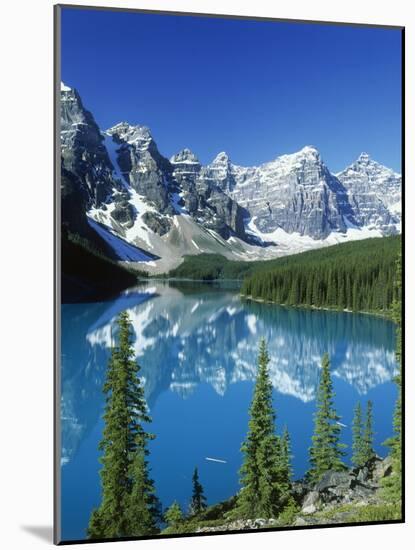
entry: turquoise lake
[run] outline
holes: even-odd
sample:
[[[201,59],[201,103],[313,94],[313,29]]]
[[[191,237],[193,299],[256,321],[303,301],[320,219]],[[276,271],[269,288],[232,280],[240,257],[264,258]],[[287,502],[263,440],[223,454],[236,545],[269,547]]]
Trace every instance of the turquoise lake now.
[[[343,425],[342,438],[350,451],[353,408],[359,399],[364,406],[369,398],[374,404],[375,451],[383,457],[387,452],[381,443],[392,434],[392,416],[397,391],[392,380],[396,372],[395,347],[395,327],[391,321],[369,315],[288,308],[242,300],[234,284],[164,283],[151,281],[124,293],[110,302],[62,305],[61,470],[62,540],[84,539],[91,510],[100,503],[99,447],[103,426],[102,416],[104,400],[102,390],[110,347],[116,333],[115,323],[118,312],[128,311],[134,330],[134,344],[143,379],[147,401],[153,421],[147,428],[157,436],[150,444],[150,464],[158,495],[164,507],[176,500],[187,510],[191,492],[191,475],[197,465],[209,505],[227,498],[238,491],[238,472],[242,459],[240,447],[247,431],[248,413],[256,371],[256,358],[259,338],[266,337],[271,360],[269,368],[274,390],[277,433],[287,424],[291,436],[295,478],[302,477],[308,467],[307,458],[313,427],[313,416],[322,354],[327,351],[330,355],[337,407]],[[212,462],[206,458],[220,459],[225,462]]]

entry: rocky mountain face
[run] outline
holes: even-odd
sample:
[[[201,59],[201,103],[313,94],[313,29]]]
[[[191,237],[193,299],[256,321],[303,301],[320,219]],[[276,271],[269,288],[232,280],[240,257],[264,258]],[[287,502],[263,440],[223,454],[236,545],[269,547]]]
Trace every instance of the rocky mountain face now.
[[[226,153],[221,153],[205,171],[208,182],[215,182],[230,194],[250,215],[260,233],[269,234],[281,228],[288,233],[297,233],[310,236],[315,239],[323,239],[334,231],[345,232],[349,224],[355,224],[354,213],[349,202],[346,189],[336,177],[332,175],[322,161],[319,152],[313,147],[308,146],[295,154],[282,156],[271,162],[255,168],[246,168],[235,166],[231,163]]]
[[[356,161],[337,175],[338,180],[342,183],[347,190],[350,203],[355,213],[356,221],[359,226],[364,226],[381,230],[383,234],[389,234],[395,232],[401,218],[401,189],[402,179],[401,175],[371,159],[367,153],[362,153]]]
[[[219,153],[210,165],[202,166],[195,154],[187,147],[168,159],[161,154],[148,127],[121,122],[102,133],[90,112],[85,109],[77,91],[62,84],[61,94],[62,219],[81,235],[85,234],[85,220],[115,252],[119,259],[141,258],[146,255],[130,253],[124,258],[118,238],[148,253],[145,267],[157,273],[178,264],[183,254],[218,253],[232,259],[266,259],[349,239],[386,235],[400,231],[400,216],[401,176],[362,154],[357,161],[337,175],[331,173],[314,147],[308,146],[296,153],[281,156],[270,162],[256,167],[244,167],[233,164],[225,152]]]
[[[85,109],[77,91],[62,84],[61,89],[61,156],[63,169],[78,178],[88,206],[104,204],[110,197],[116,184],[113,178],[113,167],[110,161],[107,150],[104,144],[104,139],[91,113]]]
[[[172,157],[170,161],[173,167],[173,175],[179,186],[186,211],[208,229],[216,232],[226,240],[233,234],[243,239],[245,238],[244,217],[244,210],[226,192],[221,186],[205,178],[204,171],[197,157],[188,149],[184,149]]]
[[[123,122],[107,130],[106,134],[112,137],[117,147],[117,154],[116,161],[124,178],[130,187],[153,203],[160,212],[172,215],[175,213],[169,199],[169,186],[172,171],[170,163],[159,152],[156,144],[148,128],[143,126],[133,126]]]

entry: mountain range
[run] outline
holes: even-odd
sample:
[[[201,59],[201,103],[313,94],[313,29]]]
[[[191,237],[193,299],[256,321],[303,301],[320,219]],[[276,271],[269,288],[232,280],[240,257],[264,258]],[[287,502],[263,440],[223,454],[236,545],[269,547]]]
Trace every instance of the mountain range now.
[[[167,272],[181,263],[183,256],[204,253],[218,253],[230,259],[241,260],[268,259],[350,240],[389,235],[400,232],[401,216],[401,176],[362,153],[356,161],[337,174],[331,173],[315,147],[307,146],[295,153],[281,156],[270,162],[255,167],[244,167],[234,164],[225,152],[220,152],[209,165],[202,165],[195,153],[186,147],[168,159],[161,154],[148,127],[121,122],[104,131],[99,128],[92,114],[84,106],[78,91],[61,83],[61,118],[60,122],[62,175],[61,186],[63,229],[86,240],[108,258],[151,273]]]

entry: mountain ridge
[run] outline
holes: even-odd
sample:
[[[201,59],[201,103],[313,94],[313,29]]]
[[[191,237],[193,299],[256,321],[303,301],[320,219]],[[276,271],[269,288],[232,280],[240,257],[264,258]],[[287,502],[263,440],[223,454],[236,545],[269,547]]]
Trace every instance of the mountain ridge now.
[[[330,173],[316,147],[307,145],[295,153],[283,155],[257,166],[245,167],[234,164],[226,151],[219,152],[210,164],[202,165],[196,154],[186,147],[169,158],[162,156],[149,127],[121,122],[104,131],[100,130],[92,114],[86,110],[77,91],[63,84],[61,88],[61,121],[62,167],[78,184],[80,217],[86,216],[90,227],[100,223],[100,236],[112,247],[115,236],[148,253],[148,257],[138,255],[137,267],[155,273],[165,272],[180,264],[184,255],[204,253],[219,253],[232,260],[268,259],[344,241],[400,233],[400,196],[401,176],[362,153],[356,161],[337,174]],[[63,219],[75,220],[74,213],[63,212]],[[132,254],[124,258],[119,250],[117,259],[131,262]]]

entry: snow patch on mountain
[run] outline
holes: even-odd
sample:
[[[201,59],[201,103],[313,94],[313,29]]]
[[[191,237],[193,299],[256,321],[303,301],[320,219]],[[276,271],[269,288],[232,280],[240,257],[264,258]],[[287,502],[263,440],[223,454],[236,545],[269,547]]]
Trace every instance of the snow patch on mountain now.
[[[354,208],[359,225],[381,229],[384,234],[400,232],[401,212],[401,193],[402,177],[391,169],[386,167],[374,160],[366,153],[361,153],[357,160],[336,175],[347,190],[350,202]]]
[[[127,189],[129,189],[129,185],[124,175],[121,171],[118,163],[117,156],[118,151],[121,145],[116,143],[111,135],[106,132],[102,134],[104,138],[104,142],[112,165],[114,169],[113,176],[117,178],[123,185]]]
[[[112,233],[111,231],[91,218],[88,218],[88,222],[93,229],[108,243],[117,255],[119,260],[126,262],[146,262],[154,260],[154,256],[150,255],[144,251],[128,243],[128,242]]]
[[[153,274],[168,271],[180,263],[184,255],[206,253],[220,254],[232,260],[264,260],[350,240],[384,236],[401,230],[401,176],[362,153],[356,161],[336,175],[331,173],[314,146],[308,145],[297,152],[280,156],[262,165],[249,167],[234,165],[226,151],[220,151],[209,165],[202,166],[197,156],[186,147],[167,160],[160,153],[148,127],[121,122],[101,133],[91,113],[85,109],[77,91],[61,82],[61,148],[63,169],[74,177],[66,181],[68,189],[73,195],[64,213],[77,232],[82,230],[74,221],[77,215],[88,216],[90,225],[113,247],[124,261],[135,263],[140,270],[145,264]]]
[[[318,241],[306,235],[302,235],[298,233],[288,233],[281,228],[268,233],[261,232],[256,225],[256,217],[252,217],[247,224],[247,232],[255,236],[263,242],[274,243],[276,252],[278,249],[280,254],[289,250],[292,253],[296,253],[350,241],[371,238],[382,237],[381,231],[376,229],[370,229],[365,227],[359,228],[354,225],[349,223],[348,229],[346,233],[337,232],[333,232],[326,238]]]

